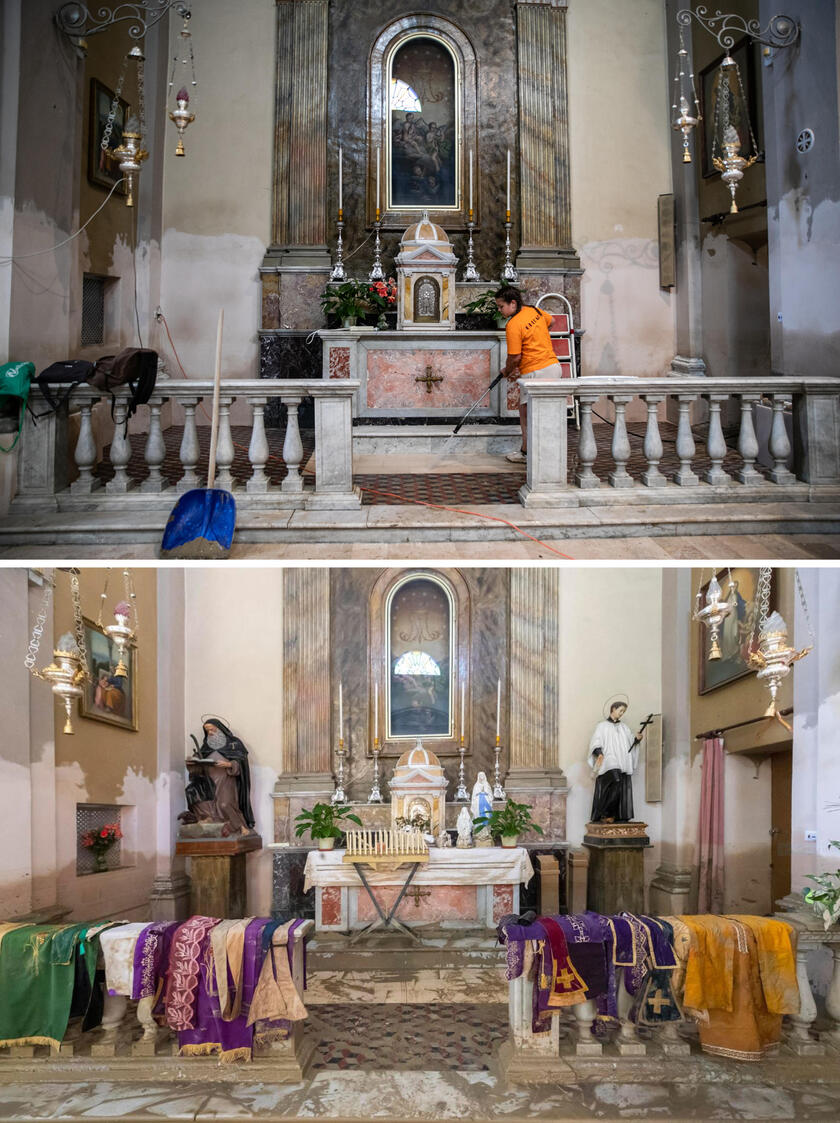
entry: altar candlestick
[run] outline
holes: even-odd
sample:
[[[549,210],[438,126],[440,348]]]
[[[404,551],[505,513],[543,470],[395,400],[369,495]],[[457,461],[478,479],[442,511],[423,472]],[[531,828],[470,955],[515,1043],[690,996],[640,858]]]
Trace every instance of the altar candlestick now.
[[[465,703],[465,685],[462,681],[461,686],[461,711],[460,734],[461,739],[463,742],[464,734],[464,725]]]
[[[339,147],[338,160],[338,185],[339,207],[339,212],[341,213],[343,209],[343,152],[341,147]]]
[[[507,177],[506,200],[506,206],[507,214],[510,215],[510,170],[511,166],[510,151],[508,148],[507,153]]]
[[[340,740],[343,740],[343,686],[340,680],[339,687],[339,736]]]
[[[378,681],[375,685],[374,715],[374,740],[378,742]]]
[[[376,218],[379,219],[380,209],[380,149],[377,147],[376,156]]]
[[[499,677],[497,688],[497,709],[496,732],[497,739],[499,738],[500,732],[500,717],[501,695],[501,681]]]
[[[469,157],[469,208],[470,216],[472,215],[473,207],[473,150],[470,148]]]

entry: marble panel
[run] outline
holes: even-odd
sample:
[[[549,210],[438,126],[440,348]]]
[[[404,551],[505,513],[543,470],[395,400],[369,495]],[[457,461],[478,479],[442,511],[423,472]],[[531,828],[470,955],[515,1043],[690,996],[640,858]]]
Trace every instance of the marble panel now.
[[[371,408],[467,408],[485,390],[491,380],[491,352],[485,348],[452,352],[446,350],[434,351],[418,348],[373,349],[367,352],[367,405]],[[433,377],[439,377],[443,380],[434,384],[430,393],[422,380],[426,375],[427,367],[431,367]]]
[[[494,885],[492,888],[493,893],[492,900],[492,917],[494,924],[498,924],[502,917],[513,912],[514,898],[514,887],[511,885]]]
[[[274,851],[273,857],[272,886],[272,914],[275,918],[283,920],[294,918],[315,918],[315,890],[304,891],[304,870],[308,850],[291,849]]]
[[[350,378],[350,347],[332,347],[329,352],[329,379],[345,379]]]
[[[416,887],[412,886],[400,905],[397,916],[406,925],[437,923],[448,920],[458,920],[465,923],[479,921],[476,886],[418,886],[416,900],[413,894]],[[350,890],[356,897],[356,919],[360,925],[373,921],[379,915],[365,890]],[[382,909],[386,912],[391,908],[400,892],[400,886],[375,886],[373,890]]]
[[[340,887],[334,886],[328,886],[319,889],[321,921],[322,926],[339,926],[342,922],[342,895]]]

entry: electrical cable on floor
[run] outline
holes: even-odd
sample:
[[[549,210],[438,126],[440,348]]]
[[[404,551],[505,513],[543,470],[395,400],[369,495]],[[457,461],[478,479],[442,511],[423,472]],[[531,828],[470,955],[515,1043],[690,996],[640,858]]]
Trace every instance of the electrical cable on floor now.
[[[502,523],[547,550],[566,560],[574,560],[571,556],[562,552],[530,534],[514,523],[501,517],[432,503],[373,488],[357,485],[363,493],[386,496],[398,499],[404,503],[418,505],[457,514],[466,515]],[[159,316],[162,321],[174,355],[184,379],[189,379],[179,357],[164,314],[161,309]],[[285,465],[283,459],[269,453],[268,460]],[[234,441],[234,446],[247,454],[248,449]],[[315,473],[301,469],[302,474],[314,477]],[[207,418],[208,414],[201,403],[199,407]]]

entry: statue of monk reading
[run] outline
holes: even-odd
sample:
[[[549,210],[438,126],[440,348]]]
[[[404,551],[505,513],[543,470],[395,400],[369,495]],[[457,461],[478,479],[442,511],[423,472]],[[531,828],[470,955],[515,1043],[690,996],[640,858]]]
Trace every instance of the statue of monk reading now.
[[[212,717],[203,722],[204,738],[200,745],[194,735],[195,755],[186,761],[190,778],[185,790],[188,809],[177,817],[185,824],[204,823],[220,823],[222,836],[252,833],[255,821],[250,801],[250,773],[247,750],[241,740],[232,734],[231,730],[217,718]]]

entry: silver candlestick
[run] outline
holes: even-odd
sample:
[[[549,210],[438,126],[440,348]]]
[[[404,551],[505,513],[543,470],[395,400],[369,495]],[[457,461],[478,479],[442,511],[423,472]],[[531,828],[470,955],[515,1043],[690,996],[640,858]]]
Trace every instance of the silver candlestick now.
[[[345,756],[344,739],[340,738],[337,752],[338,762],[336,776],[336,787],[331,799],[331,805],[341,805],[347,802],[346,794],[344,790],[344,758]]]
[[[512,226],[510,219],[510,213],[508,210],[507,215],[507,219],[504,224],[505,228],[505,261],[501,273],[501,279],[506,282],[511,283],[515,283],[518,279],[518,274],[512,262],[511,253],[510,233]]]
[[[383,801],[379,785],[379,763],[380,745],[378,737],[374,738],[373,753],[374,765],[373,782],[370,794],[368,798],[368,803],[382,803]]]
[[[463,735],[460,740],[459,753],[460,758],[458,787],[454,799],[455,802],[466,803],[470,801],[470,795],[465,785],[464,762],[465,747]]]
[[[497,800],[504,801],[507,797],[501,782],[500,765],[500,739],[497,734],[494,750],[494,782],[492,794],[493,801]]]
[[[370,282],[385,280],[385,276],[381,261],[381,244],[380,233],[381,223],[379,217],[379,212],[377,208],[377,217],[374,226],[375,231],[374,260],[368,278]]]
[[[480,280],[480,275],[475,265],[473,258],[473,248],[474,250],[473,235],[474,223],[472,219],[472,209],[469,212],[468,228],[467,261],[464,272],[463,280],[467,282]]]
[[[343,211],[340,209],[338,213],[337,228],[337,245],[336,260],[330,272],[330,281],[345,281],[348,277],[343,262],[343,244],[342,233],[344,225],[343,218]]]

